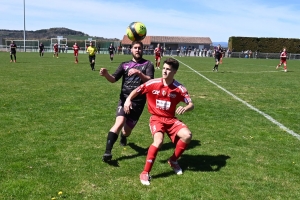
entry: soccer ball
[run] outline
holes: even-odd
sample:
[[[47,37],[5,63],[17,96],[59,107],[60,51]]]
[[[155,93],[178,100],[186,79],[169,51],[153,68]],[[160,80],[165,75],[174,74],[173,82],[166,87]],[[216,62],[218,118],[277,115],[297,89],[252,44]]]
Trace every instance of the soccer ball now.
[[[143,40],[146,36],[147,32],[146,26],[143,23],[139,22],[132,22],[127,28],[126,33],[128,37],[131,41],[139,41]]]

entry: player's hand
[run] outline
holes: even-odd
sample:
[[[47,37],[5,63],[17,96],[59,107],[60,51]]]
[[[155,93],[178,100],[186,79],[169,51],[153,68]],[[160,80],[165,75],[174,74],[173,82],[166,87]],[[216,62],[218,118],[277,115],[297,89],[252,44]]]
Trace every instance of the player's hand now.
[[[130,100],[126,100],[124,104],[124,107],[123,108],[125,113],[128,114],[130,113],[130,109],[132,109],[132,104]]]
[[[105,76],[108,72],[106,68],[101,68],[99,72],[100,77],[101,76]]]
[[[128,72],[128,76],[131,76],[135,74],[139,74],[141,72],[139,70],[135,69],[130,69]]]
[[[180,106],[176,109],[176,113],[179,115],[183,114],[186,110],[184,107]]]

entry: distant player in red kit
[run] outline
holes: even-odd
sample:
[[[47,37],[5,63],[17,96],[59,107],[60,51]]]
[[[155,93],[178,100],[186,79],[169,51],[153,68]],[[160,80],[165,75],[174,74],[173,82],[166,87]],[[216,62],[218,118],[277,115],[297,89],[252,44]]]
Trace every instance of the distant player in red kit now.
[[[76,42],[75,42],[72,48],[73,48],[75,59],[75,63],[78,63],[78,53],[80,49],[80,48],[77,44]]]
[[[147,81],[131,92],[124,104],[124,113],[129,114],[132,110],[132,100],[139,95],[146,94],[148,106],[148,110],[151,115],[149,124],[153,139],[153,141],[148,150],[146,161],[143,172],[140,175],[140,180],[143,185],[150,185],[150,176],[149,174],[155,161],[159,148],[162,146],[165,132],[167,135],[175,145],[175,149],[173,155],[168,159],[168,163],[177,175],[182,175],[182,170],[177,161],[186,149],[192,138],[192,133],[184,123],[175,116],[175,113],[179,115],[183,114],[194,109],[194,106],[188,92],[184,86],[174,79],[174,77],[179,67],[178,61],[172,58],[168,58],[164,62],[162,70],[162,78],[158,78]],[[185,103],[185,106],[176,106],[181,102]]]
[[[161,51],[160,44],[157,44],[157,46],[154,50],[155,61],[155,65],[156,69],[160,69],[160,65],[161,55]]]
[[[283,63],[284,65],[284,72],[287,72],[287,62],[286,58],[287,60],[287,55],[286,48],[283,48],[283,50],[280,55],[280,62],[277,66],[276,69],[278,69]]]
[[[58,45],[56,42],[53,47],[54,52],[53,57],[55,57],[55,55],[58,59]]]

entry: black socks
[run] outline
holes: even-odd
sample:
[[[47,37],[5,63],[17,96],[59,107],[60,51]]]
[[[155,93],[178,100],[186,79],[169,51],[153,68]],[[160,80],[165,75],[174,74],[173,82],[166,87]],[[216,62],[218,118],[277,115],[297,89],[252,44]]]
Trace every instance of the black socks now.
[[[109,132],[107,136],[106,150],[105,153],[111,153],[111,151],[113,147],[114,144],[118,138],[118,134],[117,134],[113,132]]]

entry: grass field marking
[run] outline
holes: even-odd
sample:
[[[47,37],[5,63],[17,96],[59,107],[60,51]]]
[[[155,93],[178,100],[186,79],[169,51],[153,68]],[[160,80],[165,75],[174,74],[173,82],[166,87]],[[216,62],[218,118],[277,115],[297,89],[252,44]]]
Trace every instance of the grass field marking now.
[[[281,128],[282,129],[291,135],[295,137],[299,140],[300,140],[300,135],[298,134],[286,127],[282,124],[267,114],[261,111],[235,95],[224,88],[217,84],[200,73],[195,70],[191,67],[177,59],[178,61],[200,76],[205,79],[209,82],[216,86],[220,89],[222,90],[231,96],[235,99],[239,101],[251,109],[262,115],[270,121]]]
[[[234,73],[249,74],[264,73],[277,73],[281,71],[267,71],[251,72],[247,72],[243,71],[245,72],[231,71],[224,71],[224,73]],[[217,73],[211,70],[209,71],[196,71],[199,72],[203,72],[208,73],[206,72],[211,73]],[[193,73],[193,71],[183,70],[179,70],[182,72],[188,72]]]

